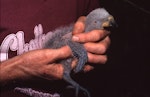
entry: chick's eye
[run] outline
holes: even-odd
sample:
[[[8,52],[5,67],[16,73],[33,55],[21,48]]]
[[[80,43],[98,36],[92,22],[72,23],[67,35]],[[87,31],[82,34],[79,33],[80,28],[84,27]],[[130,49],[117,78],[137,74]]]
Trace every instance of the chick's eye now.
[[[94,21],[94,23],[97,23],[97,21]]]

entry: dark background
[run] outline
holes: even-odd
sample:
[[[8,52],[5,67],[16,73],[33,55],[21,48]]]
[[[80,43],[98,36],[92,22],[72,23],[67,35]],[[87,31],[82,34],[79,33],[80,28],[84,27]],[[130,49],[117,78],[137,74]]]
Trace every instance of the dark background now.
[[[108,62],[104,65],[100,66],[94,71],[87,76],[91,76],[85,80],[90,79],[88,83],[90,83],[90,87],[92,87],[90,91],[92,91],[93,95],[92,97],[150,97],[150,58],[149,54],[150,46],[150,14],[143,11],[138,8],[141,7],[145,9],[146,10],[150,11],[150,6],[148,2],[148,0],[129,0],[131,1],[137,5],[136,7],[132,5],[124,0],[100,0],[102,7],[105,7],[115,18],[118,25],[118,28],[117,28],[112,31],[111,38],[112,42],[108,52]]]
[[[118,25],[118,27],[112,30],[112,32],[110,36],[111,40],[111,44],[109,49],[107,53],[108,55],[108,62],[104,65],[102,65],[96,66],[95,70],[92,71],[85,74],[84,73],[78,74],[72,77],[78,82],[78,83],[89,90],[91,94],[91,97],[150,97],[150,58],[149,54],[150,46],[150,29],[150,14],[143,11],[138,8],[141,7],[145,9],[150,11],[148,0],[131,0],[131,1],[139,6],[140,7],[136,7],[128,3],[123,0],[100,0],[100,5],[105,8],[114,16],[116,21]],[[35,90],[40,87],[42,92],[50,92],[54,93],[55,92],[63,94],[63,97],[73,97],[73,93],[75,92],[65,88],[67,84],[68,83],[66,83],[62,81],[52,81],[52,82],[45,80],[39,79],[35,81],[23,82],[23,85],[22,84],[22,82],[13,85],[12,88],[13,88],[18,85],[21,86],[29,87],[33,88],[34,86]],[[24,95],[16,93],[12,93],[12,95],[16,95],[16,97],[21,97]],[[44,82],[41,84],[41,80]],[[82,97],[84,97],[83,94]],[[8,86],[11,88],[9,85]]]

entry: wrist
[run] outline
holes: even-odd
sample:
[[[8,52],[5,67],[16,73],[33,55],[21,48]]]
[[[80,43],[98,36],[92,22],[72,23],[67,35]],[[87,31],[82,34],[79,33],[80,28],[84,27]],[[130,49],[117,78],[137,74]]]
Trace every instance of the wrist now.
[[[18,56],[17,56],[13,58],[5,61],[0,64],[1,71],[0,72],[0,83],[5,84],[10,83],[8,82],[12,82],[18,79],[20,75],[21,76],[22,75],[22,71],[20,70],[18,66],[22,64],[23,64],[23,59]]]

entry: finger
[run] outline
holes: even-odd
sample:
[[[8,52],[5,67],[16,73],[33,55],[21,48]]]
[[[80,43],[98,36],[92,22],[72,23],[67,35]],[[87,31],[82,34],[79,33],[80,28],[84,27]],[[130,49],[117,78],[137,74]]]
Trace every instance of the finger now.
[[[46,66],[42,69],[43,71],[42,70],[43,74],[42,77],[49,79],[52,79],[50,80],[55,79],[62,79],[64,72],[64,68],[62,64],[61,64],[51,63],[53,64],[45,65]],[[73,69],[76,65],[77,61],[77,60],[76,58],[75,61],[74,59],[71,65]]]
[[[84,16],[83,16],[79,17],[79,18],[75,24],[73,29],[73,33],[71,34],[75,34],[84,32],[85,24],[84,25],[86,17]]]
[[[85,65],[83,69],[84,72],[88,72],[94,69],[94,67],[90,65]]]
[[[42,73],[41,77],[45,78],[46,79],[52,80],[57,79],[62,79],[63,75],[64,69],[62,64],[56,64],[52,63],[54,64],[45,65],[45,66],[41,71]]]
[[[107,50],[110,44],[110,38],[107,36],[105,39],[97,43],[95,43],[89,42],[84,44],[85,49],[89,52],[96,54],[104,54]]]
[[[89,63],[100,64],[105,64],[107,60],[107,56],[105,55],[97,55],[90,53],[88,53],[88,61]]]
[[[84,43],[87,42],[96,42],[101,40],[106,37],[109,33],[108,31],[102,30],[94,30],[92,31],[87,33],[83,33],[77,34],[73,36],[73,41]]]
[[[72,69],[76,67],[77,63],[77,61],[79,60],[75,59],[73,60],[71,65]]]
[[[65,47],[62,47],[58,49],[46,49],[48,50],[44,53],[46,53],[46,58],[50,61],[48,62],[52,63],[57,60],[64,59],[69,57],[72,56],[72,52],[70,48],[67,46],[63,46]]]

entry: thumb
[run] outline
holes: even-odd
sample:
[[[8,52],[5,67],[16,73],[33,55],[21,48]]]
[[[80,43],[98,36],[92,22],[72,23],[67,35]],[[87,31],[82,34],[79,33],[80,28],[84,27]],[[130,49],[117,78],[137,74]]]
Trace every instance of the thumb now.
[[[46,55],[48,56],[46,57],[50,59],[49,62],[52,63],[55,61],[62,59],[68,58],[68,57],[72,56],[72,52],[70,48],[67,46],[63,46],[65,47],[62,47],[58,49],[50,49],[47,53]]]
[[[73,35],[76,34],[84,32],[85,27],[85,23],[86,17],[84,16],[83,16],[79,17],[79,18],[74,25],[73,32],[72,33]]]

